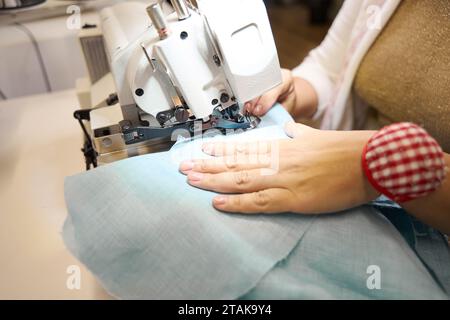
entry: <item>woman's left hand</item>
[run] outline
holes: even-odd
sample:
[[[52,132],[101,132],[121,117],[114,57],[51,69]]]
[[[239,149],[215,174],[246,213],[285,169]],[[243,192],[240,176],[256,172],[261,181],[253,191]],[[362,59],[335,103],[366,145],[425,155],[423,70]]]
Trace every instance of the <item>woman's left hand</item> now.
[[[376,198],[378,194],[366,179],[361,166],[361,156],[363,148],[373,132],[369,131],[321,131],[300,124],[290,123],[285,126],[286,132],[292,139],[243,144],[208,143],[203,146],[203,151],[215,157],[211,159],[185,161],[180,166],[180,171],[187,175],[189,184],[196,187],[222,193],[214,198],[213,204],[216,209],[227,212],[246,213],[269,213],[292,212],[307,214],[327,213],[340,211],[366,203]]]

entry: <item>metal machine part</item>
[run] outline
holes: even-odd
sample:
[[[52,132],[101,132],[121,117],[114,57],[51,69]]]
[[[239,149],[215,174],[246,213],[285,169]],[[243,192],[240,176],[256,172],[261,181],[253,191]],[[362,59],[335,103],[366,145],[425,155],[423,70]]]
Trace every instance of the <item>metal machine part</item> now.
[[[161,7],[158,2],[150,5],[147,8],[147,12],[151,20],[154,27],[157,31],[161,40],[163,40],[168,37],[169,33],[166,20]]]
[[[176,120],[177,123],[169,126],[163,126],[159,128],[144,126],[139,127],[133,126],[130,121],[125,120],[120,123],[125,143],[126,144],[132,144],[144,141],[170,137],[172,141],[176,141],[177,136],[189,137],[194,136],[196,132],[203,133],[211,129],[216,129],[224,133],[228,130],[236,130],[240,129],[245,130],[255,128],[260,122],[259,118],[248,115],[242,115],[239,111],[240,109],[238,103],[231,107],[224,109],[217,107],[207,121],[201,120],[191,120],[187,121],[186,117],[182,118],[185,122]],[[176,117],[176,111],[187,112],[180,108],[173,112],[169,113],[168,117]]]
[[[190,13],[187,5],[184,0],[173,0],[172,3],[173,6],[177,14],[179,20],[183,20],[190,17]]]
[[[263,0],[208,0],[198,1],[198,9],[183,0],[171,0],[174,12],[170,13],[167,7],[158,3],[146,6],[141,3],[127,2],[101,11],[101,26],[107,55],[114,84],[103,91],[104,97],[115,91],[117,98],[112,105],[91,98],[93,108],[75,115],[82,125],[87,121],[91,121],[91,128],[85,129],[87,158],[92,158],[92,149],[99,160],[91,163],[95,165],[126,156],[165,150],[173,144],[180,135],[187,138],[213,130],[226,133],[230,130],[249,130],[259,125],[259,119],[242,112],[242,104],[262,94],[281,82],[281,73],[276,50]],[[121,116],[114,115],[111,121],[94,126],[92,120],[108,108],[121,109]],[[97,91],[98,86],[94,82],[91,89],[91,96]]]

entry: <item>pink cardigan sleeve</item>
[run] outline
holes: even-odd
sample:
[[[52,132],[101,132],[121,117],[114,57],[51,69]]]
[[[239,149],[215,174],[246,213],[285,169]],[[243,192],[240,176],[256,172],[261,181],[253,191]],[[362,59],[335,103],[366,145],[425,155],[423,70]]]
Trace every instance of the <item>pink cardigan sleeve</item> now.
[[[319,102],[317,111],[313,119],[317,119],[321,117],[331,97],[338,76],[343,68],[345,55],[351,40],[352,32],[363,2],[364,1],[345,1],[338,15],[329,30],[327,35],[323,41],[317,48],[313,49],[301,64],[293,69],[293,74],[308,81],[317,92]]]

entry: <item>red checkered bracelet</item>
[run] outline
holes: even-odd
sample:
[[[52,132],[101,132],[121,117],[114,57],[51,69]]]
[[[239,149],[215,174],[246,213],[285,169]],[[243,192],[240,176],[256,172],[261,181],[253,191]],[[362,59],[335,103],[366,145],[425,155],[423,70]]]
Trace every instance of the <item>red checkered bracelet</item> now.
[[[399,123],[385,127],[372,136],[364,148],[362,156],[362,163],[365,174],[373,187],[384,195],[397,202],[406,202],[426,195],[437,189],[441,184],[445,177],[447,169],[445,163],[443,151],[437,142],[421,127],[412,123]]]

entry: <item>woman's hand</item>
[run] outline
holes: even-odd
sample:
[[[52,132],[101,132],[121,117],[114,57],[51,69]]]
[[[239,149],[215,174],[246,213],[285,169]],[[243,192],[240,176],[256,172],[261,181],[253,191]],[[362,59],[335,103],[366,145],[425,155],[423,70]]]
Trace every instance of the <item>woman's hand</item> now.
[[[270,90],[263,95],[246,103],[244,107],[248,112],[257,116],[264,116],[270,108],[277,102],[281,103],[288,112],[295,118],[309,118],[313,116],[317,109],[318,101],[317,94],[312,86],[306,80],[293,76],[291,71],[287,69],[282,69],[282,83],[278,86]]]
[[[217,158],[205,160],[195,160],[183,162],[180,166],[180,171],[187,174],[189,184],[196,187],[222,193],[214,198],[213,204],[216,209],[228,212],[251,213],[269,213],[292,212],[307,214],[326,213],[339,211],[363,204],[377,197],[377,193],[366,180],[361,165],[361,156],[364,145],[373,133],[369,131],[357,131],[345,132],[317,130],[300,124],[291,123],[286,126],[286,133],[294,139],[244,144],[230,144],[216,143],[203,145],[203,151]]]

